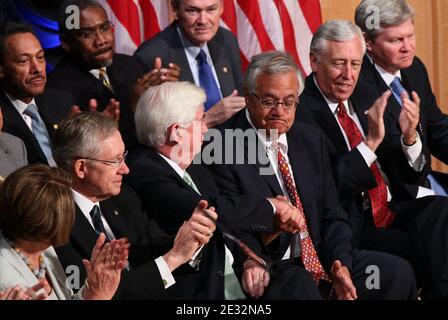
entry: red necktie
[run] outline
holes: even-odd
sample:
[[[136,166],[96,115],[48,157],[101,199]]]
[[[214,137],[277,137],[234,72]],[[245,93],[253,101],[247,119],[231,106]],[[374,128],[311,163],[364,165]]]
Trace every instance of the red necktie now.
[[[374,223],[376,227],[382,228],[386,228],[390,226],[394,220],[395,214],[389,209],[387,199],[387,190],[385,182],[375,162],[370,167],[370,168],[378,186],[367,191],[370,198]],[[340,102],[338,106],[338,112],[337,114],[339,122],[346,134],[351,148],[355,148],[364,139],[359,129],[351,117],[349,117],[342,102]]]
[[[304,227],[299,230],[301,235],[305,235],[305,237],[300,236],[300,241],[301,257],[305,268],[312,276],[316,283],[319,283],[319,280],[331,281],[322,266],[320,262],[315,249],[308,232],[305,216],[303,211],[303,207],[286,160],[278,149],[278,166],[290,200],[293,205],[298,208],[299,213],[305,221]]]

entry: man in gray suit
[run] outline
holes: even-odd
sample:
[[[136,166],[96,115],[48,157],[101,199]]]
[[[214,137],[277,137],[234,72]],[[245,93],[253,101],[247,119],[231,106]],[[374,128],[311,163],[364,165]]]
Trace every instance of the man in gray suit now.
[[[1,181],[10,173],[14,171],[19,168],[28,164],[27,159],[26,149],[24,144],[22,140],[14,136],[4,132],[1,132],[3,125],[3,116],[0,108],[0,181]]]
[[[231,32],[219,26],[219,21],[223,11],[223,0],[170,0],[177,19],[168,27],[153,38],[141,44],[134,55],[144,67],[146,71],[151,70],[156,61],[161,59],[164,67],[169,67],[169,63],[174,63],[181,67],[179,81],[189,81],[203,88],[207,94],[205,121],[208,127],[212,127],[223,122],[245,106],[244,98],[238,95],[242,93],[242,82],[241,65],[239,47],[236,39]]]

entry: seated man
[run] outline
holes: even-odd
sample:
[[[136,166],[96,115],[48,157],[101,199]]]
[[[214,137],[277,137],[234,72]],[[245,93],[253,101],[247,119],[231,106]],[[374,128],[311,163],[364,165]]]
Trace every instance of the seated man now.
[[[104,232],[109,240],[126,237],[131,246],[129,253],[129,268],[123,271],[121,281],[114,298],[121,299],[159,299],[167,297],[166,289],[176,283],[171,273],[180,266],[189,261],[198,248],[208,242],[215,229],[216,212],[205,209],[208,205],[205,201],[199,203],[188,220],[180,227],[173,244],[173,238],[162,232],[156,223],[148,218],[142,210],[139,198],[130,188],[122,185],[123,176],[130,172],[124,161],[126,154],[117,123],[112,119],[97,113],[86,112],[77,115],[62,122],[55,140],[55,157],[59,166],[68,172],[73,178],[73,194],[76,206],[75,224],[71,231],[69,244],[56,249],[63,266],[76,265],[82,272],[82,282],[85,276],[82,259],[88,259],[99,233]]]
[[[222,195],[233,197],[242,194],[269,197],[284,195],[299,209],[301,220],[299,234],[293,235],[285,233],[279,234],[277,238],[265,238],[258,246],[277,262],[279,266],[293,264],[297,269],[302,271],[302,278],[311,280],[306,284],[317,286],[323,291],[330,282],[338,299],[412,299],[416,296],[414,274],[408,262],[399,257],[377,252],[353,249],[351,243],[352,231],[345,211],[341,207],[332,176],[331,168],[323,136],[317,129],[305,124],[294,123],[296,103],[300,92],[300,71],[290,56],[281,52],[266,52],[253,57],[246,72],[244,79],[245,98],[247,107],[223,124],[221,137],[226,150],[232,148],[233,158],[217,159],[218,163],[211,166]],[[366,285],[366,268],[371,265],[377,266],[381,273],[377,289],[369,290]],[[244,133],[249,138],[236,142],[226,129]],[[256,150],[257,145],[260,150],[255,154],[247,151]],[[245,159],[244,163],[237,162],[237,157]],[[302,291],[310,287],[302,287]]]
[[[341,20],[332,20],[322,25],[313,36],[310,51],[310,58],[313,74],[307,78],[297,111],[297,118],[318,128],[325,135],[333,173],[342,203],[349,216],[354,235],[354,247],[386,252],[400,256],[409,260],[415,269],[418,278],[422,278],[423,293],[425,297],[440,298],[448,296],[448,286],[445,280],[448,275],[447,255],[448,211],[448,201],[446,197],[436,196],[428,196],[414,199],[424,191],[406,183],[417,183],[425,173],[419,156],[413,157],[415,149],[421,148],[421,142],[408,146],[405,139],[397,145],[386,133],[385,126],[388,100],[392,99],[392,93],[387,89],[371,106],[366,104],[365,97],[352,96],[360,71],[363,57],[366,46],[360,29],[349,21]],[[403,110],[400,116],[401,125],[410,129],[408,133],[415,138],[415,127],[418,122],[418,103],[411,100],[406,94],[403,98]]]
[[[200,152],[204,134],[208,129],[204,121],[204,110],[205,94],[202,89],[188,82],[172,82],[150,88],[142,96],[137,106],[135,118],[138,138],[142,146],[129,156],[130,175],[126,176],[126,182],[136,190],[143,202],[143,208],[157,221],[164,231],[171,233],[176,231],[201,199],[207,200],[210,205],[215,207],[219,215],[220,227],[226,227],[227,232],[238,233],[240,229],[249,232],[261,232],[270,233],[274,232],[274,217],[277,223],[278,228],[282,228],[281,220],[285,220],[284,226],[294,213],[294,207],[284,201],[273,198],[267,199],[261,196],[240,196],[227,199],[220,196],[219,191],[210,172],[200,164],[192,164],[194,157]],[[197,299],[229,299],[244,298],[241,288],[234,274],[232,267],[233,256],[226,247],[225,251],[221,233],[217,233],[212,239],[217,243],[213,246],[208,245],[207,254],[204,254],[201,269],[201,278],[181,289],[192,292],[191,296]],[[279,294],[276,298],[289,298]],[[249,272],[246,268],[245,273]]]

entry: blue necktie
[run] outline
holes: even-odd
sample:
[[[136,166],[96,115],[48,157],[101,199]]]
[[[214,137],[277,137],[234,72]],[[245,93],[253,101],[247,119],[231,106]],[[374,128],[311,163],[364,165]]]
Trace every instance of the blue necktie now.
[[[395,77],[390,86],[392,90],[392,92],[399,103],[401,107],[403,105],[401,97],[402,92],[406,92],[406,89],[402,86],[401,81],[399,77]]]
[[[220,90],[219,89],[214,78],[212,70],[210,66],[207,62],[207,57],[205,52],[201,49],[199,53],[196,58],[198,64],[199,78],[200,86],[205,90],[207,97],[205,104],[205,112],[209,109],[219,101],[221,100]]]
[[[53,161],[50,139],[45,125],[41,117],[35,104],[31,104],[25,109],[24,114],[28,115],[32,120],[32,131],[48,161]]]

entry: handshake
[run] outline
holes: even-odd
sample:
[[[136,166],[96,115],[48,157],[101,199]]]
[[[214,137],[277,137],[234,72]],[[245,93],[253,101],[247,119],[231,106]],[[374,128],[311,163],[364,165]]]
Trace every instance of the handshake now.
[[[304,214],[302,208],[298,208],[292,205],[288,200],[287,196],[278,196],[274,198],[266,198],[274,206],[275,210],[274,218],[275,228],[274,232],[264,237],[264,243],[267,244],[274,240],[275,238],[283,232],[286,232],[295,234],[301,232],[305,229],[306,223]]]

